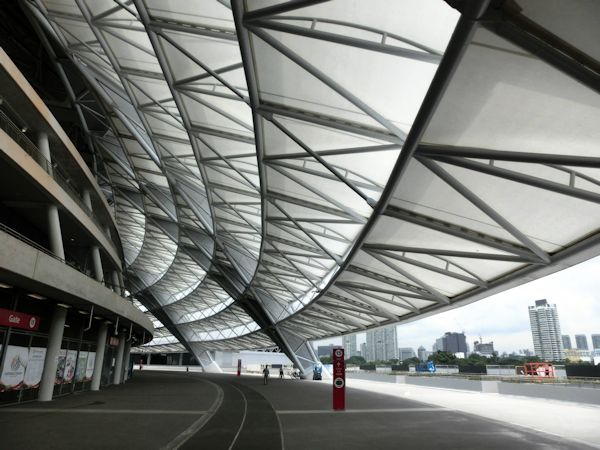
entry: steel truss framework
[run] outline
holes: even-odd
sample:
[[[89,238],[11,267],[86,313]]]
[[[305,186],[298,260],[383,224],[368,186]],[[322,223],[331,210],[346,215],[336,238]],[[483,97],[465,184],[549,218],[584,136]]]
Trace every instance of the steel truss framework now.
[[[600,15],[597,4],[584,1],[539,5],[533,0],[514,2],[457,1],[284,1],[35,0],[22,2],[30,15],[81,71],[102,107],[109,132],[92,138],[106,168],[125,252],[131,291],[172,335],[158,334],[156,345],[180,343],[204,358],[207,350],[280,347],[305,370],[315,358],[306,340],[354,332],[383,324],[414,319],[478,299],[597,255],[600,220],[600,98],[598,31],[588,19]]]

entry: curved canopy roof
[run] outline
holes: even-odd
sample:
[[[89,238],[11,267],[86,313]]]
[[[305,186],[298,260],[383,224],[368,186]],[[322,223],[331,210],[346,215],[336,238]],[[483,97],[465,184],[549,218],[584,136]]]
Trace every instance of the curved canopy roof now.
[[[285,1],[167,0],[38,0],[25,3],[28,11],[77,66],[102,104],[110,131],[92,137],[110,180],[132,293],[190,350],[273,347],[272,326],[306,340],[348,333],[387,323],[409,320],[467,303],[597,255],[600,220],[600,163],[599,30],[590,18],[600,16],[599,4],[584,0],[566,3],[531,0],[512,2],[385,0]]]

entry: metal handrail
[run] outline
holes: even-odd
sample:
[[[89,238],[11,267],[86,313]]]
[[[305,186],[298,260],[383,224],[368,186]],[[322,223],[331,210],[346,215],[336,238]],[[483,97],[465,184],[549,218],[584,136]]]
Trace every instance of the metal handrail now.
[[[19,240],[41,252],[65,264],[83,274],[107,288],[104,279],[99,281],[93,277],[78,264],[74,262],[70,261],[64,260],[53,253],[50,250],[13,229],[9,227],[4,223],[0,222],[0,230]],[[119,288],[123,288],[120,285]]]
[[[113,242],[111,236],[107,233],[92,209],[87,206],[83,200],[76,187],[71,184],[70,179],[56,163],[48,160],[39,149],[12,121],[4,112],[0,110],[0,127],[16,142],[52,177],[87,214],[92,220],[104,236],[111,242]]]

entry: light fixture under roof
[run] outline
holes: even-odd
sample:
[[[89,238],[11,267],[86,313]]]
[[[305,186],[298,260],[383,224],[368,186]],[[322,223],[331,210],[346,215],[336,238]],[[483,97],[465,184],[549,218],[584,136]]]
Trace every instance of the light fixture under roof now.
[[[78,310],[79,313],[83,315],[89,315],[89,312],[84,310]]]
[[[57,307],[58,306],[65,308],[71,308],[71,306],[63,303],[57,303]]]
[[[34,293],[30,293],[26,296],[36,299],[41,300],[45,300],[46,298],[46,297],[39,294]]]
[[[0,282],[0,288],[5,289],[9,289],[13,287],[12,285],[7,284]]]

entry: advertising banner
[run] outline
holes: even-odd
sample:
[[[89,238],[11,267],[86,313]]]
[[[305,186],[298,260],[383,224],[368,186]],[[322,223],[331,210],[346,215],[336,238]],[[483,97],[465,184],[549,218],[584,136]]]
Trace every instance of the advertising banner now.
[[[95,364],[96,352],[89,352],[88,354],[86,367],[85,376],[85,381],[90,381],[92,378],[94,368]]]
[[[0,377],[0,391],[21,389],[20,388],[23,382],[26,368],[28,362],[29,350],[27,347],[23,347],[8,345],[6,348],[6,353],[4,363]]]
[[[38,330],[40,321],[40,317],[5,309],[0,308],[0,325],[4,326],[17,328],[29,330]]]
[[[86,372],[87,366],[88,351],[83,351],[79,353],[77,359],[77,363],[75,375],[75,382],[80,382],[84,380]]]
[[[63,383],[72,383],[75,373],[76,364],[77,358],[77,350],[68,350],[66,354],[65,369],[64,374]]]
[[[40,347],[32,347],[29,349],[28,362],[24,377],[24,385],[29,388],[33,388],[38,387],[42,376],[46,353],[46,348]]]
[[[65,370],[66,356],[67,350],[65,349],[60,349],[57,358],[57,366],[56,373],[55,384],[60,384],[63,382]]]
[[[333,410],[345,410],[345,371],[344,348],[339,348],[333,347],[333,356],[332,360],[333,364]]]

